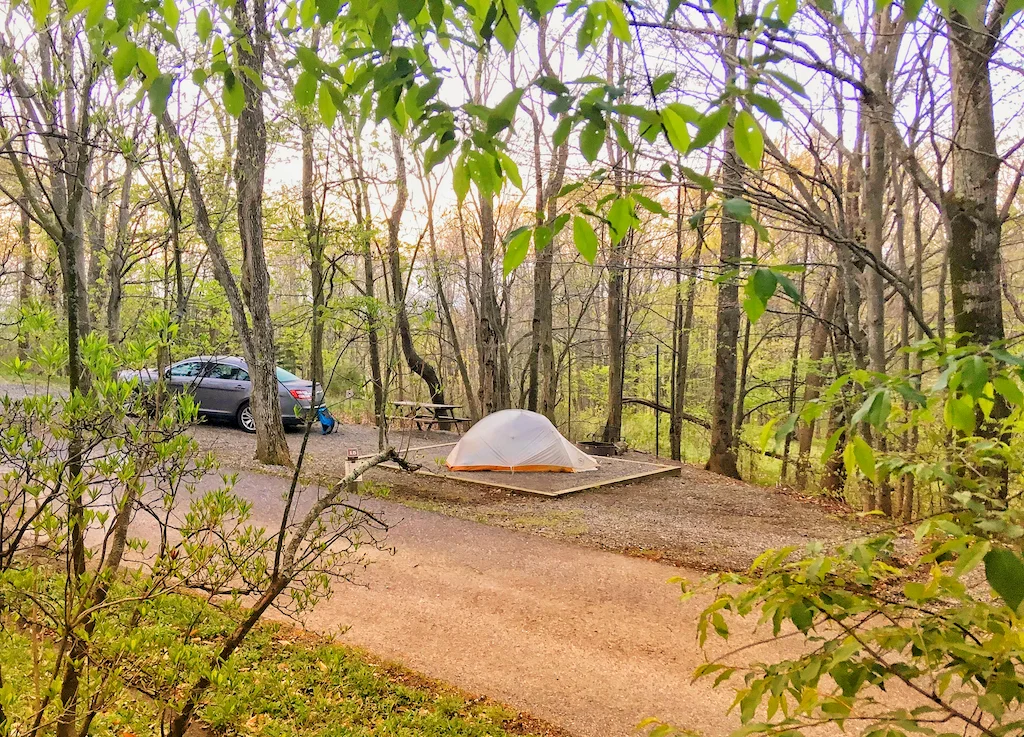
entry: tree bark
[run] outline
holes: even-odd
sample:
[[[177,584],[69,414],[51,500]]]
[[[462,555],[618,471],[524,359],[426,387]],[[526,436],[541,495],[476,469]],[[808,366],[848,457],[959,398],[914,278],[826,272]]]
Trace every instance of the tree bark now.
[[[108,340],[111,345],[119,345],[122,339],[120,324],[122,293],[122,283],[125,267],[125,258],[131,203],[130,196],[135,167],[132,161],[127,160],[118,209],[115,237],[109,257],[108,268],[108,299],[106,307],[107,329]]]
[[[389,270],[392,286],[392,296],[403,354],[411,371],[417,375],[426,383],[433,404],[446,404],[443,385],[434,366],[424,359],[415,347],[408,317],[405,288],[400,256],[400,225],[408,197],[408,180],[403,143],[397,131],[392,127],[391,134],[392,147],[396,165],[396,198],[388,220],[388,246]],[[448,429],[451,423],[441,423],[442,429]],[[410,269],[414,268],[414,264],[410,264]]]
[[[21,273],[19,281],[19,308],[23,313],[28,309],[32,294],[32,284],[34,277],[34,258],[31,234],[31,221],[28,211],[28,204],[23,197],[20,207],[20,221],[18,230],[21,249]],[[28,359],[29,345],[28,333],[21,327],[21,321],[19,321],[18,342],[18,358],[23,361]]]
[[[267,149],[267,134],[261,86],[248,75],[239,73],[235,82],[243,87],[245,103],[238,120],[234,173],[237,190],[237,215],[243,256],[242,287],[251,319],[251,352],[246,358],[252,379],[251,408],[256,425],[256,459],[264,464],[291,466],[291,460],[281,417],[276,370],[276,350],[270,302],[270,278],[264,247],[263,218],[263,196]],[[268,36],[266,1],[235,0],[234,19],[242,40],[236,47],[240,64],[249,68],[260,78],[263,73],[266,41]]]
[[[803,382],[804,388],[802,403],[806,405],[818,398],[824,378],[824,373],[820,365],[827,349],[831,323],[835,315],[840,294],[840,284],[838,279],[833,279],[828,286],[823,306],[812,331],[808,357],[810,366]],[[796,466],[796,487],[802,490],[806,488],[810,470],[810,452],[814,437],[815,423],[813,420],[799,425],[797,432],[798,448],[798,458]]]
[[[609,235],[609,256],[607,266],[607,287],[606,332],[609,352],[608,373],[607,416],[602,435],[603,441],[607,443],[618,442],[621,438],[623,385],[624,379],[624,302],[623,287],[625,262],[624,255],[625,236],[616,244],[607,226],[605,230]],[[616,196],[621,197],[624,192],[625,179],[622,161],[622,151],[614,136],[607,136],[607,153],[613,174],[613,185]],[[606,81],[610,86],[614,81],[616,40],[609,35],[606,64]]]
[[[670,420],[670,445],[673,460],[682,460],[682,424],[685,414],[689,362],[690,337],[692,332],[695,302],[697,290],[697,274],[705,241],[705,221],[702,217],[696,228],[696,246],[689,265],[689,276],[687,282],[685,306],[681,302],[681,294],[680,283],[683,211],[681,201],[677,201],[677,230],[676,323],[677,327],[674,342],[676,351],[673,381],[673,395],[674,403]],[[702,192],[698,210],[707,206],[708,192]]]
[[[952,167],[952,189],[943,198],[951,236],[948,246],[949,273],[955,328],[962,344],[970,342],[986,345],[1005,338],[1001,295],[1000,252],[1001,224],[997,203],[1001,159],[996,144],[992,89],[989,67],[1001,29],[1003,11],[997,1],[993,19],[983,33],[975,29],[975,22],[984,23],[984,17],[969,19],[952,9],[948,25],[953,116],[951,161]],[[986,3],[978,3],[979,16],[983,15]]]
[[[304,114],[300,126],[302,162],[301,194],[305,234],[310,258],[310,272],[312,296],[312,315],[310,335],[310,357],[312,380],[320,387],[324,386],[323,342],[324,330],[323,318],[324,302],[324,252],[318,218],[314,202],[313,191],[314,166],[312,122],[309,115]]]
[[[539,411],[554,423],[557,385],[553,340],[552,269],[557,241],[553,236],[546,247],[537,250],[535,255],[533,293],[534,298],[529,371],[528,408],[532,411]],[[557,214],[557,195],[561,188],[568,158],[568,141],[554,151],[546,184],[543,177],[541,162],[541,143],[543,132],[540,117],[531,111],[534,136],[533,146],[536,199],[535,213],[536,225],[551,229]],[[538,51],[540,62],[546,73],[553,75],[547,52],[547,19],[542,19],[538,25]]]
[[[739,479],[735,438],[733,434],[733,419],[737,372],[737,347],[740,317],[737,279],[732,277],[720,285],[718,289],[715,364],[710,451],[707,467],[710,471]],[[721,214],[720,267],[723,273],[739,269],[741,254],[741,223],[722,210]],[[733,120],[731,118],[725,132],[724,146],[723,187],[726,197],[739,197],[743,191],[743,169],[735,148]],[[727,78],[734,82],[736,74],[737,39],[734,35],[729,39],[725,55]]]
[[[482,417],[511,406],[511,394],[507,360],[503,360],[503,335],[495,284],[494,267],[496,238],[493,207],[491,197],[481,195],[479,207],[479,217],[481,228],[479,311],[477,326],[477,339],[480,355],[479,401]]]

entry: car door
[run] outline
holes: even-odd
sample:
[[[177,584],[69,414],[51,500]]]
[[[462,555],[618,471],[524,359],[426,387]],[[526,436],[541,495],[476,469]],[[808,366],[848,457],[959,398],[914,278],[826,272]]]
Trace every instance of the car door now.
[[[202,367],[202,363],[198,361],[187,360],[173,365],[168,370],[166,376],[168,389],[173,392],[189,391],[193,391],[193,384],[198,378],[201,372]]]
[[[240,403],[247,395],[249,386],[247,372],[240,367],[224,363],[213,363],[207,366],[197,386],[196,395],[204,412],[226,415],[233,415]]]

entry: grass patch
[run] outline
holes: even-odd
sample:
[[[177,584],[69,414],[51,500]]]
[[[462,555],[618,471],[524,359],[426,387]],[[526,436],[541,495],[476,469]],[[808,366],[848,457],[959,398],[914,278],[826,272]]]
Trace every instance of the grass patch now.
[[[453,737],[501,737],[532,734],[551,735],[560,731],[490,700],[472,698],[462,692],[323,637],[277,623],[267,623],[256,628],[239,651],[220,672],[199,713],[202,723],[215,734],[326,737],[394,736]],[[103,628],[93,642],[130,685],[117,688],[90,731],[93,736],[159,735],[160,702],[171,702],[198,678],[222,637],[233,627],[239,612],[219,609],[189,595],[167,595],[154,602],[142,625],[132,632],[117,627]],[[0,619],[0,661],[3,665],[4,690],[19,695],[8,712],[16,726],[34,706],[37,688],[47,688],[47,667],[53,643]]]

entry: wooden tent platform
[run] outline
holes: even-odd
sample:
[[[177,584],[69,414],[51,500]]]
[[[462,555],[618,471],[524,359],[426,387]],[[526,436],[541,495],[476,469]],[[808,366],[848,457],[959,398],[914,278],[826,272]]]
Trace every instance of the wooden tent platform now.
[[[451,472],[444,465],[445,459],[455,443],[441,443],[409,448],[403,453],[407,461],[422,466],[416,473],[469,484],[492,487],[513,492],[548,497],[557,497],[589,490],[609,487],[657,478],[681,475],[681,467],[677,466],[615,457],[594,457],[599,465],[599,470],[576,473],[551,473],[541,472],[519,473],[488,471],[472,472]],[[384,466],[398,467],[392,463]]]

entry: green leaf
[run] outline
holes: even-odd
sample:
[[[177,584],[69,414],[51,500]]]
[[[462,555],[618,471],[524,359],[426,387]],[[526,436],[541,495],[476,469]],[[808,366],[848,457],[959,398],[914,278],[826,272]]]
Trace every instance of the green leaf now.
[[[877,480],[874,454],[872,449],[864,439],[859,436],[855,436],[853,440],[853,455],[857,465],[865,477],[874,482]]]
[[[776,10],[776,17],[784,24],[788,25],[790,21],[795,14],[797,9],[797,0],[778,0]]]
[[[662,124],[669,142],[675,150],[681,153],[686,153],[690,145],[690,135],[685,121],[678,111],[671,105],[663,109],[661,117]]]
[[[179,25],[180,13],[174,0],[164,0],[163,7],[163,12],[164,20],[171,29],[177,29],[178,25]]]
[[[702,117],[698,123],[698,129],[690,145],[689,150],[694,151],[704,148],[715,140],[727,124],[732,110],[730,106],[724,105],[713,112]]]
[[[752,274],[747,283],[748,293],[756,296],[764,302],[766,302],[774,295],[777,283],[777,277],[770,269],[764,268],[758,268]]]
[[[911,21],[916,20],[919,16],[921,11],[925,4],[925,0],[905,0],[903,7],[905,16]]]
[[[498,159],[501,164],[502,170],[515,187],[521,191],[523,190],[523,185],[521,177],[519,173],[517,164],[507,155],[499,151],[497,154]]]
[[[612,34],[625,44],[630,44],[632,39],[629,25],[618,0],[606,0],[605,5],[610,23]]]
[[[486,121],[486,131],[488,136],[494,137],[510,126],[515,117],[519,103],[525,90],[521,88],[516,88],[502,99],[490,112]]]
[[[736,220],[744,221],[750,218],[752,213],[751,205],[745,200],[741,198],[735,197],[727,199],[722,202],[723,211],[729,216]]]
[[[969,547],[958,559],[954,569],[954,574],[958,577],[972,570],[979,565],[991,549],[991,543],[987,540],[980,540]]]
[[[464,154],[458,160],[453,170],[453,187],[460,205],[462,204],[468,192],[470,184],[470,175]]]
[[[813,614],[811,610],[807,605],[806,600],[802,599],[790,607],[790,617],[794,625],[802,632],[807,632],[813,624]]]
[[[631,197],[620,197],[615,200],[609,210],[608,215],[611,236],[613,244],[618,244],[627,235],[635,220],[634,209],[634,204]]]
[[[1024,406],[1024,394],[1016,382],[1004,376],[997,376],[992,379],[993,388],[1010,403],[1019,407]]]
[[[301,24],[304,29],[311,29],[316,18],[316,5],[315,0],[301,0],[299,7],[299,15]]]
[[[830,436],[827,441],[821,457],[822,462],[826,461],[834,454],[840,440],[844,435],[846,428],[844,427],[838,427]]]
[[[675,79],[675,72],[666,72],[654,78],[651,84],[651,91],[653,96],[659,95],[667,91]]]
[[[990,585],[1011,609],[1016,611],[1024,597],[1024,564],[1016,554],[1010,550],[1003,548],[998,548],[988,552],[985,558],[985,566],[986,578]]]
[[[528,253],[532,232],[530,228],[521,228],[512,232],[515,234],[509,241],[507,245],[503,260],[503,272],[506,277],[520,265],[525,259]]]
[[[970,398],[962,396],[950,396],[947,400],[944,414],[947,425],[968,435],[973,434],[975,427],[975,416],[974,405]]]
[[[554,236],[552,229],[550,227],[542,225],[534,229],[534,238],[535,250],[539,253],[545,249],[551,242]]]
[[[1024,358],[1014,355],[1003,349],[999,348],[991,348],[987,351],[995,358],[1001,362],[1020,367],[1024,365]],[[1020,1],[1024,4],[1024,0]]]
[[[776,277],[780,286],[781,286],[786,294],[795,304],[799,304],[802,300],[802,296],[798,287],[787,276],[776,271]]]
[[[987,364],[981,356],[976,355],[966,357],[960,361],[959,369],[962,379],[962,385],[965,391],[972,397],[976,399],[982,395],[989,376]]]
[[[766,304],[756,297],[747,295],[743,302],[742,307],[748,319],[751,324],[756,324],[757,322],[764,313],[766,309]]]
[[[595,232],[587,220],[579,216],[573,217],[573,231],[574,243],[577,250],[590,264],[594,263],[596,258],[598,247],[598,240]]]
[[[724,21],[731,26],[734,22],[736,18],[736,13],[737,9],[735,0],[712,0],[711,5],[714,12]]]
[[[337,108],[329,91],[327,84],[325,82],[320,88],[317,101],[318,105],[318,109],[322,120],[327,128],[332,128],[337,116]]]
[[[86,25],[88,29],[95,28],[105,19],[107,4],[105,0],[88,0],[88,11],[86,15]]]
[[[138,56],[138,48],[134,42],[126,40],[119,45],[112,55],[111,62],[116,81],[120,84],[130,75],[135,68]]]
[[[780,122],[784,120],[784,114],[781,106],[779,102],[769,97],[756,93],[752,92],[747,94],[747,99],[758,109],[765,113],[769,117],[774,120]]]
[[[136,63],[147,79],[153,79],[160,75],[158,62],[156,56],[151,51],[144,47],[137,47],[137,58]]]
[[[494,29],[494,36],[507,53],[511,53],[515,46],[520,30],[520,15],[518,3],[514,0],[505,0],[501,2],[496,2],[496,7],[502,8]]]
[[[208,40],[213,30],[213,24],[208,8],[203,8],[197,16],[196,25],[197,34],[201,42],[205,44]]]
[[[652,213],[664,216],[669,214],[659,202],[638,193],[634,193],[632,196],[637,202],[647,210]]]
[[[606,128],[602,125],[598,125],[590,121],[582,130],[579,137],[580,148],[587,162],[591,163],[596,160],[606,137]]]
[[[755,170],[760,168],[764,150],[764,140],[759,126],[751,114],[745,110],[741,110],[737,115],[734,125],[734,140],[736,152],[748,167]]]
[[[393,41],[393,25],[389,20],[383,10],[378,12],[372,27],[371,35],[374,47],[380,51],[385,52],[390,51]],[[334,11],[336,17],[339,6],[338,0],[317,0],[318,12],[322,22],[330,22],[325,20],[324,4],[329,3],[333,5]]]
[[[224,79],[224,84],[222,92],[222,99],[228,113],[233,117],[238,117],[244,109],[245,103],[245,97],[242,83],[230,69],[225,72]]]
[[[163,114],[166,109],[168,99],[171,93],[174,79],[172,75],[166,74],[158,76],[152,80],[148,90],[148,96],[150,105],[150,109],[154,116],[159,117]]]
[[[710,192],[714,190],[714,181],[709,177],[699,173],[689,167],[683,166],[681,169],[682,173],[689,179],[699,186],[702,190]]]
[[[799,81],[781,72],[772,70],[767,73],[776,79],[785,87],[795,94],[804,98],[808,98],[805,88]]]
[[[51,5],[50,0],[30,0],[30,6],[34,23],[37,29],[43,29],[48,25],[48,21],[51,9]]]
[[[295,84],[294,91],[294,97],[296,104],[300,107],[307,107],[312,105],[315,101],[317,89],[317,77],[307,71],[303,71],[299,75]]]

